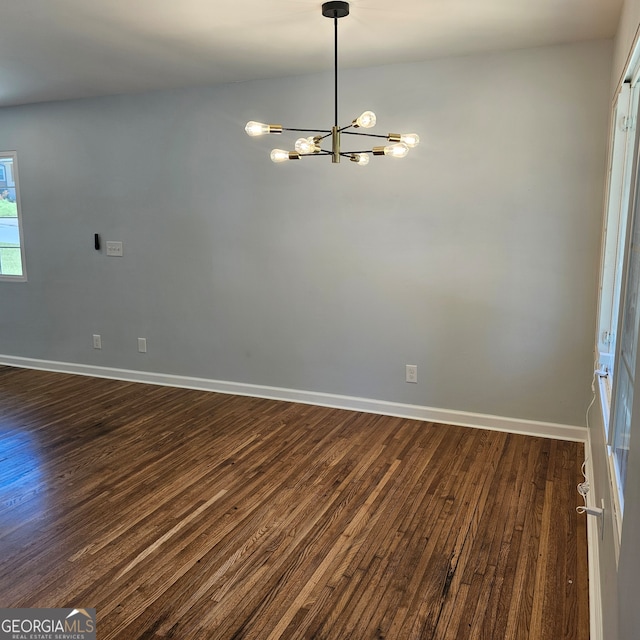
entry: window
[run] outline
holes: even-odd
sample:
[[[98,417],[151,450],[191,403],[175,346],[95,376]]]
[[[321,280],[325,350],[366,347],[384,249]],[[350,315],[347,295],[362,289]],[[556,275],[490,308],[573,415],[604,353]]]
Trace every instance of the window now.
[[[597,345],[603,405],[610,472],[616,500],[615,508],[619,533],[623,514],[629,440],[632,422],[638,422],[640,414],[640,397],[635,398],[637,403],[634,411],[635,380],[640,378],[636,371],[638,335],[638,324],[640,317],[640,159],[638,118],[640,97],[640,64],[638,56],[634,56],[633,72],[629,74],[618,95],[613,111],[607,192],[606,213],[601,274]]]
[[[624,491],[626,479],[627,459],[629,448],[629,438],[632,418],[637,355],[639,310],[638,306],[640,289],[640,215],[637,189],[632,198],[630,241],[623,271],[625,278],[625,284],[620,303],[622,318],[620,324],[620,332],[616,351],[612,408],[612,426],[609,438],[618,488],[621,511],[624,507]]]
[[[19,191],[16,152],[0,152],[0,280],[17,280],[22,281],[26,280],[26,275]]]
[[[625,82],[617,98],[612,125],[609,172],[608,177],[608,194],[603,263],[601,278],[598,341],[598,369],[608,372],[607,381],[609,394],[614,366],[617,330],[623,271],[625,241],[627,229],[630,187],[632,174],[635,143],[635,124],[638,105],[639,87]]]

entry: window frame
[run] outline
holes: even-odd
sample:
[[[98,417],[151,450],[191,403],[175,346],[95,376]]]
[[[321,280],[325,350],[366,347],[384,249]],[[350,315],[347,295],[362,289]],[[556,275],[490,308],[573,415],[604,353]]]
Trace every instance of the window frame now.
[[[20,190],[17,152],[13,150],[8,151],[0,150],[0,158],[11,158],[12,163],[11,170],[11,175],[14,185],[11,189],[15,189],[15,200],[17,211],[17,225],[19,237],[19,246],[22,270],[22,274],[18,275],[4,274],[0,273],[0,282],[27,282],[27,274],[23,225],[23,219]]]
[[[596,342],[598,357],[597,370],[603,373],[609,388],[609,398],[611,395],[620,305],[629,213],[635,142],[635,122],[639,99],[640,88],[638,84],[627,81],[622,85],[613,105],[610,133],[609,156],[606,188],[606,214],[604,220],[599,290],[598,329]],[[605,424],[608,438],[608,406]]]
[[[626,224],[621,288],[618,303],[618,323],[616,331],[614,375],[611,390],[611,404],[609,408],[609,428],[605,434],[611,481],[613,489],[615,517],[619,538],[621,537],[624,509],[624,485],[619,462],[615,447],[619,433],[616,428],[618,414],[624,411],[629,415],[625,423],[627,441],[635,418],[640,412],[639,399],[635,391],[636,382],[640,380],[640,359],[634,355],[631,362],[625,362],[622,354],[625,340],[623,333],[623,327],[626,317],[626,304],[630,294],[629,285],[633,280],[630,270],[634,264],[639,268],[640,230],[640,128],[637,123],[640,111],[635,112],[636,123],[634,134],[635,143],[632,152],[633,160],[627,202],[628,214]],[[620,398],[618,391],[626,381],[621,373],[616,370],[624,368],[632,386],[633,396],[629,404],[618,405],[615,400]],[[640,307],[635,313],[631,336],[632,340],[627,347],[637,350],[640,337],[638,330]],[[632,85],[638,85],[640,68],[634,74]],[[635,293],[640,292],[640,281],[635,283]],[[636,248],[635,258],[631,255],[634,244]]]
[[[621,539],[624,507],[624,488],[622,484],[618,457],[614,448],[619,425],[616,414],[629,408],[616,406],[621,377],[618,367],[625,366],[622,362],[622,329],[625,312],[633,228],[635,216],[640,216],[640,89],[640,45],[633,56],[623,83],[619,88],[612,105],[604,205],[603,238],[601,254],[596,346],[597,361],[594,374],[598,379],[604,430],[604,436],[611,488],[616,560]],[[632,423],[640,420],[640,398],[638,398],[635,417],[631,404],[629,424],[622,425],[628,435]],[[640,381],[640,356],[636,362],[634,380]],[[635,335],[636,345],[640,337]]]

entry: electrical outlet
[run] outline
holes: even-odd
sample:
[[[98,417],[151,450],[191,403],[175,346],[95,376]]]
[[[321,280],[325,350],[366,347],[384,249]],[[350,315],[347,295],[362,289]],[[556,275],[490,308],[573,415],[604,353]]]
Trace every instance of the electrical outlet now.
[[[407,364],[406,367],[406,383],[417,383],[418,381],[417,365],[411,365]]]
[[[138,338],[138,352],[142,353],[146,353],[147,351],[147,345],[146,338]]]
[[[93,334],[93,348],[98,350],[102,348],[101,345],[101,336],[98,334]]]

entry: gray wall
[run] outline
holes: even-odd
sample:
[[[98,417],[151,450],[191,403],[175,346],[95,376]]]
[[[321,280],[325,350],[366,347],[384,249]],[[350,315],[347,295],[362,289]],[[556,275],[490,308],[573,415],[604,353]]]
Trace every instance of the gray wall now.
[[[612,49],[611,41],[596,42],[343,72],[341,76],[341,120],[347,121],[368,107],[378,114],[377,132],[418,131],[424,142],[403,161],[375,157],[367,168],[317,157],[275,166],[268,158],[271,147],[292,147],[295,135],[251,140],[242,129],[249,118],[299,127],[332,125],[332,77],[326,74],[177,91],[8,108],[0,111],[0,148],[18,151],[29,282],[0,284],[0,354],[309,390],[526,419],[581,425],[589,401]],[[93,234],[124,243],[125,257],[112,259],[93,250]],[[404,364],[419,365],[419,385],[404,383]],[[136,337],[147,337],[149,353],[137,354]],[[92,333],[102,334],[103,351],[91,350]]]

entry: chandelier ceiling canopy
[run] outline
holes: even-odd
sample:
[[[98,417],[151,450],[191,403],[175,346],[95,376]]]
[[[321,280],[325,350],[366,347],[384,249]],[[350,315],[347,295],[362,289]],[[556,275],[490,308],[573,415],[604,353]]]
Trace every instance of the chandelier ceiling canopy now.
[[[386,135],[367,133],[351,129],[368,129],[376,125],[376,115],[371,111],[365,111],[346,126],[339,127],[338,122],[338,20],[349,15],[349,3],[342,1],[331,1],[322,4],[322,15],[334,20],[334,123],[331,129],[314,128],[310,129],[288,128],[278,124],[266,124],[253,121],[248,122],[245,128],[246,133],[251,136],[258,136],[266,134],[281,134],[285,131],[306,133],[311,135],[301,137],[297,140],[293,151],[274,149],[271,153],[271,158],[275,163],[299,159],[304,156],[331,156],[333,163],[339,163],[342,156],[362,166],[368,164],[371,156],[380,156],[384,155],[399,158],[406,156],[410,148],[415,147],[419,142],[419,137],[416,133],[402,134],[390,133]],[[389,144],[382,145],[363,150],[344,151],[341,146],[341,139],[343,135],[385,139]],[[330,150],[322,147],[323,141],[330,141],[332,146]]]

